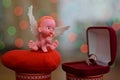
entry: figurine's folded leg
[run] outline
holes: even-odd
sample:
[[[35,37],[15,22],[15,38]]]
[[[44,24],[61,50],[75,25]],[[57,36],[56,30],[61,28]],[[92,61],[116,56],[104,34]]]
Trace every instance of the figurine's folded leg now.
[[[34,47],[30,48],[36,51],[38,50],[38,47],[36,46],[32,46]]]
[[[51,44],[47,44],[47,47],[51,49],[52,50],[53,50],[57,47],[59,43],[58,40],[56,40]]]
[[[33,50],[37,51],[38,50],[38,46],[37,45],[35,41],[34,43],[31,39],[28,44],[28,47]]]
[[[52,50],[56,49],[55,48],[52,44],[47,44],[47,47],[51,49]]]
[[[47,48],[45,47],[47,46],[43,46],[40,48],[44,51],[42,52],[48,52]]]

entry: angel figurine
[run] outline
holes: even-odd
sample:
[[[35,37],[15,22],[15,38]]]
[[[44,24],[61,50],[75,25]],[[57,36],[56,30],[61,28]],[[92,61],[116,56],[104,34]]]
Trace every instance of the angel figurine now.
[[[28,44],[28,47],[33,50],[36,51],[40,49],[44,52],[48,52],[48,48],[49,49],[53,50],[56,49],[59,43],[58,40],[54,40],[53,42],[53,38],[56,36],[57,36],[61,35],[63,32],[69,28],[69,26],[61,27],[56,27],[56,24],[54,19],[50,16],[43,16],[43,17],[39,19],[38,24],[34,17],[32,12],[33,8],[33,6],[30,6],[28,9],[28,15],[30,23],[30,28],[32,32],[35,36],[37,39],[36,41],[30,40]]]

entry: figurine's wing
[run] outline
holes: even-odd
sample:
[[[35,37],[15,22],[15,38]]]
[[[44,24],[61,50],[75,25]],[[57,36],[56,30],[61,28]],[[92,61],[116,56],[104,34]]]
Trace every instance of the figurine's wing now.
[[[30,24],[30,28],[32,32],[36,37],[38,33],[37,26],[37,21],[35,20],[35,16],[34,18],[32,11],[33,13],[33,6],[30,6],[28,9],[28,15]]]
[[[69,26],[63,26],[61,27],[56,27],[55,30],[55,36],[59,36],[63,34],[65,31],[69,29]]]

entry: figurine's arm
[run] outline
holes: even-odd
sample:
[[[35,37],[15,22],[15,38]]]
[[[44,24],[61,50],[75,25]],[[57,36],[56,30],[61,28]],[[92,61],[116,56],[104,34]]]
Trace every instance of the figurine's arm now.
[[[30,40],[28,44],[28,47],[33,50],[37,51],[38,50],[37,41],[35,42],[32,41],[34,40]]]
[[[52,44],[52,37],[48,37],[47,36],[46,41],[48,44]]]
[[[53,50],[57,47],[59,43],[58,40],[56,40],[52,42],[52,37],[48,37],[46,40],[47,42],[46,46],[50,48],[52,50]]]

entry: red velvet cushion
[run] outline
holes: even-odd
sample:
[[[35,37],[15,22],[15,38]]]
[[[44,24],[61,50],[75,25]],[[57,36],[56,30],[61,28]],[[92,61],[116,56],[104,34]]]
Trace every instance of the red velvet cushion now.
[[[60,63],[60,59],[61,59],[59,54],[56,50],[50,51],[46,53],[44,53],[40,51],[36,51],[20,50],[13,50],[8,52],[2,56],[2,63],[7,67],[11,69],[16,71],[17,72],[22,72],[37,73],[41,73],[39,72],[43,73],[41,72],[45,73],[49,73],[57,68],[57,67]]]
[[[62,66],[63,70],[67,72],[68,73],[75,74],[73,75],[86,76],[93,76],[107,73],[108,71],[109,73],[110,67],[109,66],[105,66],[95,65],[87,65],[85,61],[80,61],[82,62],[74,62],[66,63],[62,64]]]

